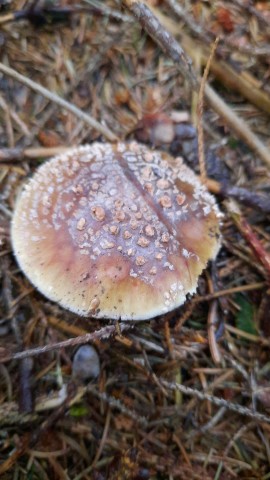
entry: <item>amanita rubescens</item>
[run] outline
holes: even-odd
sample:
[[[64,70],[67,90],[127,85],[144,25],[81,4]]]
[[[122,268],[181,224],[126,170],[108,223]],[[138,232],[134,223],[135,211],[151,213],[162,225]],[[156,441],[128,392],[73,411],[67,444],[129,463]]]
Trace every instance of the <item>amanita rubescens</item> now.
[[[195,292],[198,277],[210,259],[215,258],[220,246],[219,222],[220,214],[214,199],[204,188],[195,174],[178,158],[174,159],[165,153],[151,150],[134,142],[129,144],[119,143],[114,145],[97,143],[73,149],[44,163],[35,173],[18,198],[12,224],[12,239],[14,251],[21,268],[30,280],[45,296],[77,314],[105,318],[128,320],[148,319],[169,311],[182,304],[187,294]]]

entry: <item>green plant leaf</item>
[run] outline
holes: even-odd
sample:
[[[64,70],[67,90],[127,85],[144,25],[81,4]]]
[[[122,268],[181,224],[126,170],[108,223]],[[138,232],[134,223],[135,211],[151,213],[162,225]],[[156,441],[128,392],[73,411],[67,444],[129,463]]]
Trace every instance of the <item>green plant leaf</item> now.
[[[254,320],[255,316],[255,308],[242,294],[238,294],[234,297],[236,298],[236,302],[240,308],[240,309],[236,316],[236,327],[240,330],[244,331],[250,334],[257,335],[258,333],[256,325]]]
[[[70,416],[75,417],[81,417],[87,415],[89,412],[88,408],[86,406],[82,405],[74,405],[70,408],[69,412]]]

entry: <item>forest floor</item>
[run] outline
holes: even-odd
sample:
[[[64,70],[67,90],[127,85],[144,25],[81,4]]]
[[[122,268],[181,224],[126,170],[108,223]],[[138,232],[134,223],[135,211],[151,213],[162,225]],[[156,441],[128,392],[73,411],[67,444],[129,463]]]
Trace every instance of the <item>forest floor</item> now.
[[[148,0],[152,14],[142,23],[134,15],[134,2],[115,0],[41,1],[5,0],[0,2],[0,473],[2,479],[82,480],[167,479],[270,479],[270,91],[270,4],[266,1]],[[177,310],[154,319],[130,325],[121,333],[121,324],[80,317],[61,308],[38,293],[20,270],[13,255],[10,239],[10,224],[17,194],[23,183],[41,163],[55,152],[73,145],[112,140],[115,136],[127,142],[134,139],[184,158],[185,162],[200,175],[196,127],[200,119],[203,126],[207,186],[216,197],[223,214],[222,247],[217,258],[201,276],[196,294]],[[170,31],[192,62],[194,75],[199,83],[216,37],[219,41],[210,69],[208,83],[221,101],[221,107],[206,94],[203,118],[198,115],[198,93],[187,70],[180,69],[172,55],[172,44],[156,37],[165,30]],[[100,376],[87,383],[76,381],[71,373],[75,350],[87,339],[92,340],[100,359]],[[157,16],[162,25],[150,37],[146,30]],[[70,104],[86,113],[89,121],[70,110]],[[40,85],[55,95],[50,98],[36,89]],[[57,104],[60,96],[69,103],[66,109]],[[91,127],[91,117],[101,123],[100,129]],[[5,65],[15,71],[15,76],[4,69]],[[35,82],[30,89],[27,78]],[[24,77],[16,80],[16,72]]]

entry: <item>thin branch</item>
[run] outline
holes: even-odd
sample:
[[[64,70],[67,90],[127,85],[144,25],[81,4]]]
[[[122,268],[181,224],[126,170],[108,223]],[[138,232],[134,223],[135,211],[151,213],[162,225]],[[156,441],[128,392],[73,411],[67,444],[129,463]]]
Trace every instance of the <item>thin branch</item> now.
[[[14,21],[14,15],[13,13],[9,13],[5,15],[1,15],[0,20],[0,25],[2,25],[9,22]]]
[[[6,132],[9,145],[10,148],[13,148],[15,143],[14,141],[14,137],[13,126],[12,126],[10,110],[7,104],[2,96],[0,94],[0,108],[3,110],[4,114],[4,123],[6,126]]]
[[[270,417],[266,415],[253,411],[250,409],[226,400],[222,398],[217,397],[183,385],[178,383],[165,381],[167,380],[159,378],[160,382],[167,388],[171,390],[178,391],[186,395],[197,398],[202,401],[207,400],[213,404],[219,407],[224,407],[229,410],[256,420],[262,422],[270,423]]]
[[[258,282],[256,283],[251,284],[236,286],[238,287],[233,287],[222,290],[217,291],[213,293],[207,294],[203,296],[198,295],[191,300],[196,303],[204,301],[208,301],[224,296],[232,295],[239,292],[245,292],[259,289],[258,290],[262,289],[267,286],[265,282]],[[269,342],[266,343],[269,344]]]
[[[148,422],[146,418],[137,414],[136,411],[133,411],[128,408],[122,403],[118,399],[108,395],[104,392],[100,392],[95,389],[93,385],[89,385],[86,387],[86,391],[93,394],[95,396],[101,400],[105,402],[112,408],[116,408],[120,411],[125,415],[131,418],[137,423],[145,427],[147,426]]]
[[[22,20],[27,20],[35,25],[51,23],[60,19],[68,19],[71,15],[80,14],[99,14],[106,15],[116,20],[128,21],[132,20],[127,16],[111,8],[93,0],[85,0],[91,7],[71,7],[46,7],[45,5],[37,6],[34,9],[30,4],[30,7],[12,12],[5,15],[0,15],[0,25],[2,25],[10,22],[14,22]]]
[[[200,172],[201,179],[202,183],[205,183],[207,176],[206,168],[205,164],[204,145],[204,140],[203,119],[204,101],[204,97],[205,87],[209,72],[210,66],[212,62],[219,40],[219,38],[217,37],[211,49],[210,55],[207,62],[201,82],[199,92],[197,111],[198,119],[198,123],[197,127],[198,133],[198,153]]]
[[[111,17],[112,18],[117,21],[122,21],[132,23],[134,18],[130,15],[125,14],[120,11],[113,9],[108,5],[106,5],[106,2],[101,3],[100,0],[85,0],[86,3],[90,5],[96,9],[96,11],[105,16]]]
[[[256,78],[249,72],[237,70],[225,60],[220,60],[223,56],[223,49],[218,47],[217,51],[220,52],[220,58],[212,61],[211,70],[215,77],[223,84],[234,91],[237,91],[260,109],[269,114],[270,112],[270,97],[257,83]],[[180,28],[178,21],[163,15],[159,10],[152,9],[166,28],[177,38],[180,36],[182,47],[192,59],[196,58],[197,52],[198,41],[193,39]],[[238,46],[236,40],[229,39],[226,35],[222,37],[222,42],[228,44],[233,50],[238,49],[244,51],[249,55],[262,54],[269,55],[269,48],[266,44],[261,50],[259,47]],[[205,65],[210,54],[208,45],[211,44],[212,39],[205,38],[205,32],[202,31],[203,37],[199,37],[203,40],[200,44],[200,61]],[[183,13],[182,20],[190,27],[187,16]],[[170,4],[176,0],[167,0]],[[178,12],[175,11],[176,17],[179,17]]]
[[[124,3],[131,11],[138,20],[144,29],[167,54],[174,60],[184,77],[189,80],[193,88],[196,88],[197,82],[196,77],[193,71],[191,61],[179,44],[169,32],[165,30],[157,18],[153,14],[149,7],[141,2],[134,0],[124,0]]]
[[[60,97],[55,93],[50,91],[46,88],[42,86],[11,68],[7,66],[0,62],[0,72],[1,72],[9,76],[15,80],[20,82],[28,87],[34,91],[42,95],[49,100],[73,114],[88,125],[96,130],[106,137],[109,141],[117,141],[117,137],[109,128],[102,124],[97,121],[80,109],[73,104]]]
[[[177,0],[166,0],[166,1],[172,10],[175,15],[180,18],[191,31],[195,35],[207,45],[212,43],[214,39],[214,34],[206,29],[205,26],[201,26],[189,13],[186,9],[181,6]],[[235,50],[236,49],[246,54],[254,56],[264,56],[269,54],[269,49],[267,45],[260,47],[239,44],[236,40],[232,39],[228,35],[223,35],[222,42],[224,44]],[[223,51],[218,48],[217,51],[221,53]]]
[[[67,152],[69,150],[75,147],[75,145],[71,145],[67,147],[62,146],[48,147],[38,147],[22,148],[18,147],[12,148],[4,148],[0,149],[0,162],[19,162],[26,158],[31,159],[46,158]]]
[[[258,18],[258,20],[264,23],[265,25],[270,26],[270,22],[268,18],[261,13],[258,8],[256,8],[250,4],[253,2],[244,2],[241,0],[235,0],[235,2],[240,8],[245,9],[252,15],[253,15]]]
[[[262,242],[258,236],[253,230],[251,226],[242,215],[237,205],[231,200],[227,205],[227,209],[229,213],[240,232],[247,242],[251,248],[254,254],[255,258],[259,261],[262,266],[264,270],[265,276],[268,283],[270,286],[270,254],[265,248]]]
[[[222,359],[219,348],[218,349],[216,334],[218,310],[218,304],[217,300],[213,300],[215,301],[212,301],[209,308],[208,317],[208,337],[209,347],[212,359],[215,365],[220,365],[222,360]]]
[[[61,390],[51,394],[48,399],[48,395],[37,396],[33,413],[29,414],[19,413],[18,406],[15,402],[5,402],[0,405],[0,427],[2,428],[7,426],[22,425],[35,421],[39,418],[38,414],[47,411],[47,415],[50,410],[54,410],[54,411],[66,403],[68,396],[68,386],[66,383]],[[147,418],[136,413],[136,411],[128,408],[118,399],[103,392],[98,391],[92,383],[85,386],[78,386],[76,392],[70,401],[68,406],[71,406],[81,402],[82,398],[88,393],[108,404],[112,409],[114,408],[131,418],[140,425],[145,427],[149,424]]]
[[[255,209],[260,210],[265,213],[270,213],[270,196],[263,193],[257,193],[249,189],[241,187],[233,186],[228,185],[209,178],[206,178],[206,186],[210,192],[216,195],[220,195],[225,198],[235,198],[238,202]],[[0,151],[0,162],[1,160],[1,149]]]
[[[132,323],[121,322],[121,323],[109,326],[104,327],[97,331],[73,338],[60,342],[31,349],[4,356],[2,359],[0,356],[0,363],[4,363],[13,360],[20,360],[24,358],[36,356],[43,354],[50,351],[57,350],[67,347],[71,347],[95,341],[95,340],[107,338],[114,334],[119,334],[119,328],[121,333],[134,327]]]
[[[140,22],[142,26],[156,43],[160,46],[165,53],[170,56],[182,75],[190,82],[193,89],[197,91],[200,83],[195,74],[192,68],[190,59],[169,31],[164,28],[163,23],[169,24],[166,17],[156,9],[147,7],[143,2],[136,0],[123,0],[124,5],[128,7]],[[235,113],[207,83],[205,89],[205,97],[208,103],[212,108],[226,123],[261,159],[269,168],[270,165],[270,151],[251,130],[246,122]]]
[[[245,121],[245,120],[241,118],[229,107],[213,89],[208,83],[205,88],[205,96],[209,104],[213,109],[217,113],[224,119],[229,127],[253,150],[268,167],[270,167],[270,151],[253,132]]]

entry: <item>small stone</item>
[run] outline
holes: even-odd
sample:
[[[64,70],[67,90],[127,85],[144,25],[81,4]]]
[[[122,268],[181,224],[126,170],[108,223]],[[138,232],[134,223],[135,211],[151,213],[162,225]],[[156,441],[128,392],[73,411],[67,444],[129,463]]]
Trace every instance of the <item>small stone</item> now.
[[[93,346],[88,345],[84,345],[79,347],[75,354],[73,359],[72,372],[72,376],[76,379],[84,381],[89,379],[98,377],[100,373],[100,361],[97,352]]]

